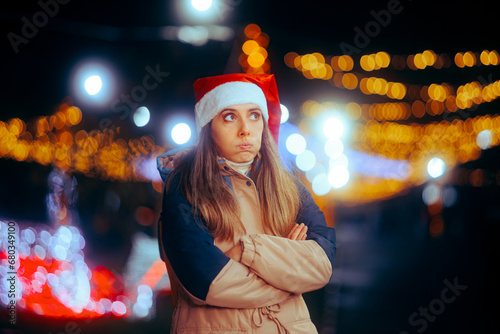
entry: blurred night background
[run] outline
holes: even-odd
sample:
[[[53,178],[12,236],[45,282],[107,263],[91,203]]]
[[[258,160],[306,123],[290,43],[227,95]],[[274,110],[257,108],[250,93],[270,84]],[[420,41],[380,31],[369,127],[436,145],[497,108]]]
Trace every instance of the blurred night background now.
[[[195,144],[193,82],[200,77],[239,72],[275,74],[283,110],[279,147],[285,162],[299,175],[337,233],[338,248],[333,280],[321,290],[304,295],[319,333],[357,334],[362,333],[500,333],[498,270],[500,219],[500,55],[498,16],[494,1],[437,2],[428,0],[348,1],[154,0],[148,1],[44,0],[3,2],[0,6],[1,51],[0,130],[0,333],[168,333],[172,309],[169,280],[158,256],[156,223],[161,210],[162,186],[154,159],[169,149]],[[9,241],[15,242],[15,299],[10,294]],[[16,300],[15,324],[10,324],[8,305]]]

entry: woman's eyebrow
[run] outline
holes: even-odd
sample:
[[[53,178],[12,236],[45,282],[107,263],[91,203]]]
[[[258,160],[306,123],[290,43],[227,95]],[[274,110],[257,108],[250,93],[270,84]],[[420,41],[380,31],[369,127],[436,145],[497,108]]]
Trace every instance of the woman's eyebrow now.
[[[252,108],[250,109],[246,110],[248,111],[257,111],[262,112],[260,108]]]
[[[220,113],[227,112],[227,111],[236,112],[237,110],[238,109],[230,108],[226,108],[222,110],[221,109]],[[246,110],[249,111],[257,111],[262,112],[261,109],[262,108],[255,107],[257,108],[253,108]]]
[[[236,111],[236,109],[230,108],[226,108],[222,110],[221,109],[220,113],[227,111]]]

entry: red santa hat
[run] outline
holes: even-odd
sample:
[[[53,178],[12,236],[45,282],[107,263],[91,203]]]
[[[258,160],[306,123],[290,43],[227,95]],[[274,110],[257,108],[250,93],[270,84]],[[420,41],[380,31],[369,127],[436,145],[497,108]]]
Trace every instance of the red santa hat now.
[[[261,109],[264,118],[268,123],[271,132],[277,144],[278,141],[279,129],[281,117],[281,109],[274,75],[270,74],[251,74],[238,73],[202,78],[195,81],[194,88],[196,101],[195,110],[196,127],[199,134],[203,126],[207,124],[223,109],[232,105],[251,103],[258,105]]]

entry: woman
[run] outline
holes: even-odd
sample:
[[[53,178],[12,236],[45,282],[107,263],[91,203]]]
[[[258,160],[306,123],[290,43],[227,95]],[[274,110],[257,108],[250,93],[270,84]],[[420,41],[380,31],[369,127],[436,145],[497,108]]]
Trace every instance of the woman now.
[[[163,199],[163,209],[159,222],[159,239],[160,251],[169,271],[175,308],[172,323],[171,333],[318,333],[309,315],[302,293],[319,289],[328,283],[331,277],[336,248],[335,243],[335,230],[326,226],[325,218],[304,186],[291,174],[281,166],[276,145],[281,112],[274,75],[231,74],[199,79],[194,84],[196,99],[195,113],[199,142],[194,148],[169,152],[158,157],[158,167],[166,186]]]

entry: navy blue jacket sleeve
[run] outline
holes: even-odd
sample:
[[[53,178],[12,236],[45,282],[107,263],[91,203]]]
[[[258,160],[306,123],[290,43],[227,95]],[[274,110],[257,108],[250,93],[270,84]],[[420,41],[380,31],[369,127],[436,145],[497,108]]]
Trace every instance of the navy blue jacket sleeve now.
[[[161,239],[160,245],[163,249],[180,283],[195,297],[205,301],[211,284],[214,279],[230,259],[214,244],[214,240],[201,220],[193,218],[193,210],[191,205],[177,188],[179,178],[176,174],[168,191],[164,191],[161,218],[162,222],[160,231]]]
[[[296,221],[298,224],[303,223],[308,227],[307,236],[306,240],[314,240],[322,247],[331,263],[332,269],[333,270],[336,253],[336,235],[335,228],[328,227],[323,213],[314,201],[310,193],[300,181],[297,181],[298,187],[300,193],[301,203]]]

